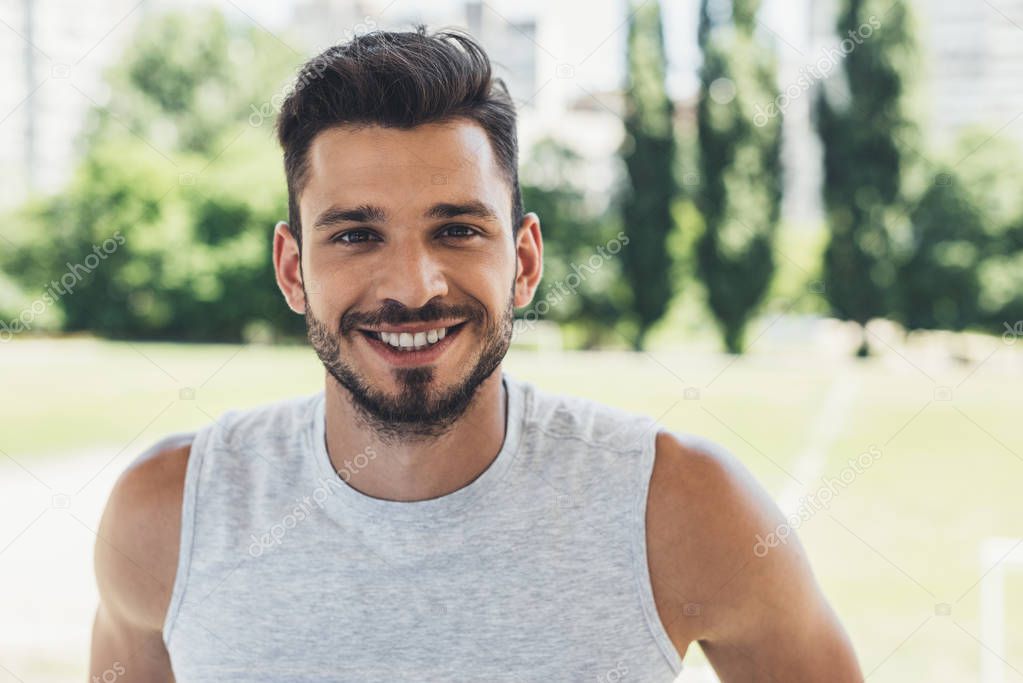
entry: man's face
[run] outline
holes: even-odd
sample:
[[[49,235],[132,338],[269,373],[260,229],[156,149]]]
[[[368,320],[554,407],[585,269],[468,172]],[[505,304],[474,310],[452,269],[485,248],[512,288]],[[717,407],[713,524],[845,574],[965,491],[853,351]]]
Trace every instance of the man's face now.
[[[400,442],[438,435],[446,431],[467,409],[479,385],[498,368],[511,342],[517,268],[516,247],[512,237],[510,190],[498,167],[485,131],[472,122],[462,121],[424,125],[408,130],[348,126],[325,131],[315,138],[308,152],[308,181],[298,201],[303,229],[301,263],[308,337],[328,372],[352,394],[359,416],[383,438]]]

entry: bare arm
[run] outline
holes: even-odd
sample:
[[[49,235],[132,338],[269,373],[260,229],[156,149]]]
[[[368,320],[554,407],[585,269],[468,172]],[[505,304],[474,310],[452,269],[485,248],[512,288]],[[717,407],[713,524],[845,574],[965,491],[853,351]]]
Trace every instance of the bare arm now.
[[[175,681],[162,637],[162,626],[166,615],[177,565],[181,504],[185,470],[190,446],[161,452],[127,470],[116,483],[103,515],[95,548],[95,572],[101,600],[93,624],[90,670],[90,680],[112,680],[114,676],[122,683],[141,682],[154,683]]]
[[[743,465],[722,448],[689,449],[665,431],[657,439],[657,457],[647,518],[651,537],[651,569],[669,633],[680,648],[696,639],[723,683],[744,683],[751,680],[780,681],[787,683],[844,683],[864,681],[848,636],[819,588],[794,529],[785,542],[769,547],[757,543],[786,523],[781,511]]]
[[[174,678],[159,630],[131,623],[121,615],[108,608],[101,602],[94,621],[90,662],[90,680],[108,680],[173,682]]]

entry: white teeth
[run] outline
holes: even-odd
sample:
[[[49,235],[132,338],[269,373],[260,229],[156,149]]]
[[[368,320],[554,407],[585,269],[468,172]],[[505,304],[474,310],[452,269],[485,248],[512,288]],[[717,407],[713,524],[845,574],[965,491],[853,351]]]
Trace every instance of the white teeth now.
[[[445,337],[447,332],[447,328],[437,328],[426,332],[410,333],[403,333],[379,332],[377,336],[385,343],[402,350],[418,350],[426,347],[439,341]]]

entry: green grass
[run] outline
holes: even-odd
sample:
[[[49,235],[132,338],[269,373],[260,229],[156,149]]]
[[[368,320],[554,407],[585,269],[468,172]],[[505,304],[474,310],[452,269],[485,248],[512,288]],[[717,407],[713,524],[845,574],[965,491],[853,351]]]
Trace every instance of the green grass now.
[[[666,427],[709,436],[735,453],[774,496],[782,493],[838,371],[848,372],[859,388],[826,459],[822,474],[836,477],[847,461],[876,444],[883,455],[798,530],[821,584],[851,634],[870,682],[979,679],[979,613],[980,543],[989,536],[1023,537],[1023,476],[1019,349],[1006,347],[969,377],[970,367],[926,368],[934,381],[896,356],[864,362],[769,351],[736,361],[717,354],[657,350],[651,353],[535,353],[514,349],[505,361],[506,370],[551,391],[579,395],[658,418]],[[112,343],[78,339],[61,341],[15,341],[0,348],[0,374],[3,378],[0,451],[30,460],[102,445],[135,453],[169,432],[201,426],[228,409],[243,408],[322,388],[322,368],[309,348]],[[1023,672],[1023,574],[1007,581],[1007,662]],[[952,401],[934,400],[936,384],[954,387]],[[951,616],[936,616],[936,603],[952,604]],[[195,390],[194,399],[181,399],[182,388]],[[699,397],[684,398],[686,388],[699,389]],[[1023,678],[1009,667],[1006,682]]]
[[[11,342],[0,351],[0,376],[4,377],[3,414],[4,426],[0,440],[0,450],[10,453],[47,455],[100,445],[140,449],[166,433],[201,426],[228,409],[252,406],[290,395],[315,391],[322,387],[322,367],[312,352],[302,347],[287,348],[99,342],[85,339],[70,341]],[[191,388],[195,399],[180,398]]]

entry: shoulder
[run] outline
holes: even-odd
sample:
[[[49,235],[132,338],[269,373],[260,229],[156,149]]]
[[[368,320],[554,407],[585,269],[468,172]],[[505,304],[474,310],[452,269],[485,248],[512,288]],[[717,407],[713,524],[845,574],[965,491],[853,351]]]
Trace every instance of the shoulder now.
[[[655,457],[646,510],[649,561],[657,602],[669,612],[687,617],[675,622],[675,631],[685,631],[689,640],[708,638],[753,615],[763,589],[771,587],[784,572],[794,581],[813,582],[795,537],[790,546],[768,558],[757,556],[757,541],[784,523],[783,515],[771,498],[738,458],[720,444],[702,437],[662,430],[656,435]]]
[[[658,506],[656,511],[675,516],[684,510],[687,523],[714,531],[743,531],[752,523],[765,521],[765,517],[771,517],[776,508],[770,497],[749,471],[733,453],[715,441],[690,434],[683,434],[663,429],[657,433],[655,441],[655,459],[651,483],[650,503]]]
[[[185,477],[192,443],[178,443],[162,447],[141,457],[123,472],[113,487],[103,514],[95,547],[95,573],[103,607],[136,627],[160,631],[170,600],[177,567]]]
[[[863,681],[854,650],[838,618],[819,588],[799,539],[768,494],[734,456],[714,442],[694,436],[661,432],[658,436],[647,513],[648,556],[655,601],[669,636],[681,653],[695,639],[722,680],[754,680],[766,673],[771,680],[800,681]],[[765,545],[771,533],[782,542]]]

